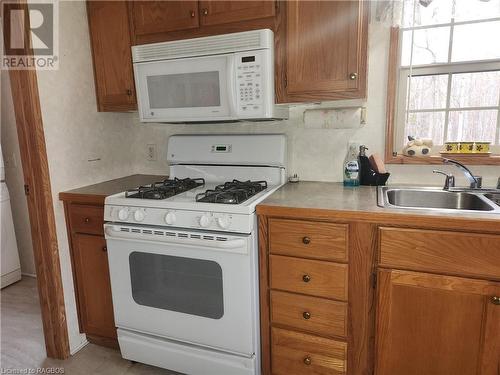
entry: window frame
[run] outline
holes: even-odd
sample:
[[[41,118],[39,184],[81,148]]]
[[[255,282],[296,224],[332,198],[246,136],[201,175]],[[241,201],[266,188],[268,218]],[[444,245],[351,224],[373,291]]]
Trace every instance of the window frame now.
[[[398,140],[402,138],[404,130],[404,117],[406,113],[406,107],[397,103],[406,103],[407,87],[407,77],[410,70],[410,66],[401,66],[400,57],[402,38],[402,31],[409,29],[407,28],[391,27],[390,34],[389,65],[388,74],[386,112],[386,139],[385,162],[389,164],[442,164],[442,155],[432,155],[428,157],[408,157],[398,153]],[[416,65],[411,67],[413,76],[433,74],[446,74],[461,73],[494,70],[500,70],[500,59],[490,60],[439,63],[430,65]],[[500,153],[494,153],[490,155],[473,155],[469,156],[459,155],[453,155],[453,158],[472,165],[500,165]],[[419,26],[413,29],[422,29],[454,25],[477,23],[486,20],[475,20],[471,21],[455,22],[442,24]],[[497,107],[493,105],[492,109],[499,110],[497,121],[497,138],[500,131],[500,101]],[[450,88],[448,85],[447,96],[447,106],[449,102]],[[445,108],[446,115],[450,112],[450,108]],[[495,148],[497,152],[500,147],[496,144]],[[470,110],[474,107],[463,107]],[[439,110],[429,110],[428,113]],[[493,21],[498,19],[490,19],[487,21]],[[451,47],[447,53],[451,54]],[[451,85],[451,78],[447,84]],[[490,107],[481,107],[482,110]],[[452,35],[449,42],[452,43]],[[437,145],[436,149],[442,147]]]

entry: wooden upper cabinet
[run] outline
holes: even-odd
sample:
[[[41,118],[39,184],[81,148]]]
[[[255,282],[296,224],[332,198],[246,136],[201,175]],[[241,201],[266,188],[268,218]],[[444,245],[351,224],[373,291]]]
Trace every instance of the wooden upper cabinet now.
[[[275,15],[275,2],[267,0],[263,1],[199,1],[200,17],[200,25],[215,25],[243,21],[252,20],[261,18],[272,17]]]
[[[91,46],[92,50],[98,111],[127,111],[137,109],[133,74],[127,5],[124,1],[87,1]]]
[[[134,31],[136,36],[141,35],[159,33],[198,28],[199,24],[198,9],[198,1],[130,1],[131,12],[130,13]]]
[[[348,98],[360,98],[366,96],[366,68],[368,13],[367,2],[359,0],[355,1],[287,1],[286,30],[285,45],[279,45],[276,82],[278,102],[304,102],[318,100],[328,100]]]
[[[377,348],[376,375],[392,375],[396,374],[415,375],[497,375],[500,367],[500,306],[494,303],[493,297],[500,297],[500,284],[493,282],[421,273],[383,270],[379,272],[379,284],[376,343]]]

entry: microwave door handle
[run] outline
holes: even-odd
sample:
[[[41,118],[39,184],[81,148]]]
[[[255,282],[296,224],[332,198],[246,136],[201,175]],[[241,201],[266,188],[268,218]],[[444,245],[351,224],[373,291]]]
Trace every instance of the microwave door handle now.
[[[236,60],[234,55],[228,55],[227,58],[227,90],[229,106],[230,115],[236,117],[237,117],[237,106],[236,104],[237,92],[235,76],[235,62]]]

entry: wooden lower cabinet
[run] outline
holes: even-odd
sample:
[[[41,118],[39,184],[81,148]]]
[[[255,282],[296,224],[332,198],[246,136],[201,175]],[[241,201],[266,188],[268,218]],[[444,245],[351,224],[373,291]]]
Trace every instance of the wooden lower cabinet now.
[[[271,332],[272,352],[272,373],[276,375],[330,375],[345,374],[347,366],[347,344],[344,342],[277,328],[272,328]]]
[[[85,333],[92,335],[112,338],[116,338],[116,330],[114,320],[108,264],[106,242],[104,238],[99,236],[78,233],[73,235],[73,251],[74,261],[78,283],[78,289],[79,297],[78,299],[81,318]]]
[[[409,375],[498,375],[500,370],[500,307],[494,303],[494,296],[500,297],[500,283],[456,277],[415,272],[391,270],[379,270],[378,275],[379,286],[378,290],[376,352],[376,375],[404,374]]]
[[[91,204],[65,201],[64,203],[68,234],[70,241],[70,248],[79,322],[81,332],[86,334],[89,341],[105,346],[118,347],[117,337],[114,318],[110,280],[106,242],[103,233],[103,224],[104,206]]]

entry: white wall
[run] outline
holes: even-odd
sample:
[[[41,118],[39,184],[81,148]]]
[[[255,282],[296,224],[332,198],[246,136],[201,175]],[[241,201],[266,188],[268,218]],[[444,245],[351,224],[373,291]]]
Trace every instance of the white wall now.
[[[2,70],[0,79],[1,81],[1,140],[2,150],[4,157],[6,181],[9,191],[14,225],[21,267],[21,273],[29,275],[35,275],[35,266],[29,219],[26,198],[24,192],[24,181],[21,163],[19,147],[9,78],[8,71]]]
[[[290,173],[298,173],[302,180],[342,181],[342,164],[349,140],[363,142],[374,152],[383,153],[385,128],[385,100],[387,73],[388,31],[386,26],[371,24],[369,32],[369,72],[367,110],[367,123],[363,128],[343,130],[306,128],[302,118],[305,106],[292,107],[290,120],[271,123],[188,125],[139,124],[137,113],[96,113],[94,85],[85,2],[73,2],[60,2],[60,69],[56,71],[40,71],[38,75],[40,96],[44,125],[56,218],[57,230],[71,350],[75,351],[84,341],[84,336],[79,335],[66,230],[62,205],[58,199],[58,192],[85,185],[135,173],[163,173],[167,172],[166,146],[169,135],[178,133],[283,132],[288,135]],[[391,182],[405,182],[441,184],[441,178],[431,175],[432,166],[391,166]],[[493,184],[500,172],[498,167],[482,167],[473,170],[485,176],[485,184]],[[146,162],[146,147],[147,143],[156,143],[158,147],[158,162]],[[93,162],[87,160],[97,158],[101,160]]]

